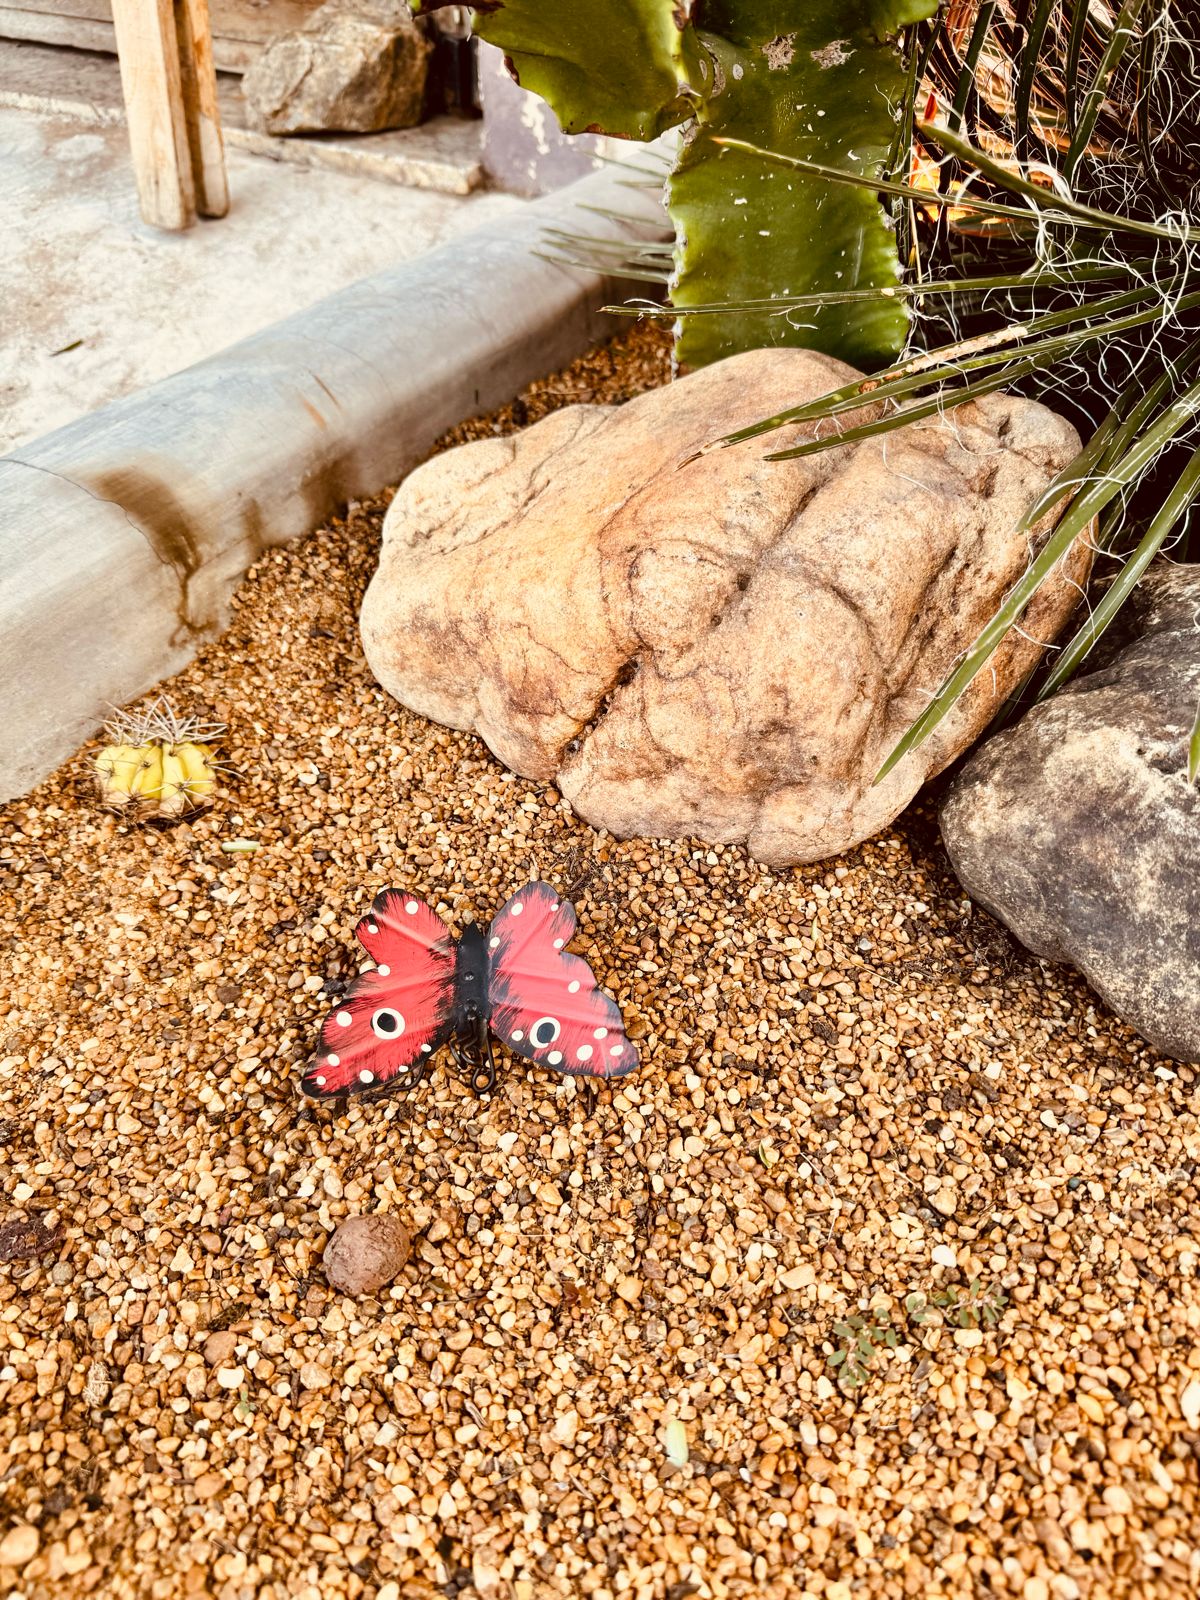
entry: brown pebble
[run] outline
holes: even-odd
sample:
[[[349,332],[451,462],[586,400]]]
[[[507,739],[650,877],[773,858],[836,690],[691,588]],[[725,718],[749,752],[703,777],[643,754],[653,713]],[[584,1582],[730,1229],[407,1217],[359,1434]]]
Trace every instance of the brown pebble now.
[[[392,1214],[382,1213],[369,1216],[351,1217],[340,1225],[327,1245],[322,1260],[326,1276],[331,1286],[351,1295],[372,1295],[393,1281],[406,1263],[411,1252],[411,1236],[403,1224]]]
[[[222,1366],[234,1353],[238,1338],[232,1331],[222,1330],[210,1334],[204,1343],[203,1352],[206,1362],[211,1366]]]

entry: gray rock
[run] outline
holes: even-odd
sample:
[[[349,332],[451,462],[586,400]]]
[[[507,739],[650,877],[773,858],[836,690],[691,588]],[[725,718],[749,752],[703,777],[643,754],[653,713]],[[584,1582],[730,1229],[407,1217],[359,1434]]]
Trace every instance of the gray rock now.
[[[942,803],[941,826],[949,855],[965,888],[1040,957],[1074,963],[1113,1010],[1163,1053],[1178,1060],[1200,1061],[1200,789],[1187,783],[1187,749],[1200,692],[1200,567],[1163,566],[1152,569],[1136,592],[1131,619],[1105,663],[986,743],[968,762]]]
[[[433,49],[412,16],[405,0],[328,0],[299,32],[279,36],[268,44],[242,80],[249,121],[260,130],[279,135],[319,131],[366,132],[415,126],[421,119],[429,57]]]

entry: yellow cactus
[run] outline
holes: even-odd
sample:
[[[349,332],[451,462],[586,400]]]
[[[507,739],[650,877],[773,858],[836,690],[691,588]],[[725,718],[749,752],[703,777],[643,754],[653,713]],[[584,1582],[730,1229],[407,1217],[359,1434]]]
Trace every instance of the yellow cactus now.
[[[136,773],[142,762],[142,752],[135,746],[122,743],[108,746],[98,755],[95,765],[96,774],[102,794],[108,792],[114,809],[122,809],[131,797],[130,791]]]
[[[221,724],[206,724],[195,718],[180,718],[164,697],[142,714],[119,713],[107,727],[112,741],[95,758],[94,772],[99,798],[107,808],[133,816],[136,820],[177,819],[212,802],[217,790],[217,772],[212,743],[224,730]]]

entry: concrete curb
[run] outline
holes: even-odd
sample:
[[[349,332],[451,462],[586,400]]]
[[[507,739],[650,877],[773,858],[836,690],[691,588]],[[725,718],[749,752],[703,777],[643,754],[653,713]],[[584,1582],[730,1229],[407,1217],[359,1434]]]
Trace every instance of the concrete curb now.
[[[231,595],[250,564],[265,548],[308,533],[345,502],[399,480],[447,427],[503,403],[528,382],[569,361],[614,327],[598,307],[625,291],[608,282],[552,264],[533,254],[546,225],[611,238],[632,237],[639,229],[597,213],[608,209],[645,219],[640,234],[663,227],[657,196],[613,171],[599,172],[394,270],[374,275],[186,370],[0,457],[0,717],[6,730],[0,760],[0,799],[25,793],[90,736],[108,713],[179,669],[223,629]]]

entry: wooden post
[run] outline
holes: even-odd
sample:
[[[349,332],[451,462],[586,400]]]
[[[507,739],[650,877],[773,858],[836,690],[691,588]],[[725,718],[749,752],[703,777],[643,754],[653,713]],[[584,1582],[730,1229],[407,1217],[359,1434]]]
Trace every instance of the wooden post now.
[[[176,231],[190,227],[198,210],[209,216],[224,216],[228,202],[206,0],[111,0],[132,156],[142,217],[150,225]]]
[[[218,105],[208,0],[176,0],[181,76],[197,211],[203,216],[214,218],[224,217],[230,206]]]

